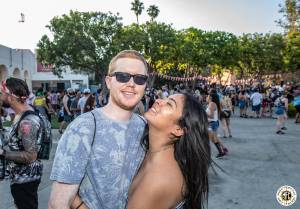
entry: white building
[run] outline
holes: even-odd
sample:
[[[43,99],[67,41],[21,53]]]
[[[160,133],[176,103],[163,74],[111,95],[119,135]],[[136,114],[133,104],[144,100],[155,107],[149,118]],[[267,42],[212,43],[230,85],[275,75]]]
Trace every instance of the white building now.
[[[42,86],[45,90],[63,90],[67,88],[71,87],[75,89],[81,89],[85,88],[89,86],[89,82],[88,75],[80,74],[76,74],[71,71],[71,69],[67,68],[65,73],[62,73],[62,78],[57,77],[53,74],[51,69],[42,66],[37,63],[35,54],[31,50],[25,49],[14,49],[1,45],[0,46],[0,79],[1,81],[9,77],[14,77],[24,79],[28,85],[30,90],[36,90]]]

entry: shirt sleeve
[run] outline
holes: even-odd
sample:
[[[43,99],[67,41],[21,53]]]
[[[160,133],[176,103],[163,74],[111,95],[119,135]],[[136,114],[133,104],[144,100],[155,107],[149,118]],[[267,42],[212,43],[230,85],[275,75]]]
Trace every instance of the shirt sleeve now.
[[[55,156],[51,174],[50,179],[63,183],[74,184],[79,184],[84,176],[87,164],[89,159],[89,155],[91,150],[91,144],[94,131],[94,124],[93,117],[91,117],[89,113],[77,117],[67,128],[59,141]]]

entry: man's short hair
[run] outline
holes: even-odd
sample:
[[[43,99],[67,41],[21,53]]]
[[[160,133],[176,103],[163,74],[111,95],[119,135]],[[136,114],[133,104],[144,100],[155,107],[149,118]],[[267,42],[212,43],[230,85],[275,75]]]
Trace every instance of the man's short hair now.
[[[125,58],[130,58],[134,59],[139,60],[144,64],[146,71],[147,74],[148,70],[148,64],[144,57],[137,51],[135,50],[124,50],[120,52],[116,55],[116,56],[112,58],[109,65],[108,74],[111,74],[115,69],[115,64],[118,59]]]
[[[11,77],[6,80],[5,83],[9,91],[16,96],[21,98],[22,103],[30,94],[30,92],[27,84],[24,80],[16,78]]]

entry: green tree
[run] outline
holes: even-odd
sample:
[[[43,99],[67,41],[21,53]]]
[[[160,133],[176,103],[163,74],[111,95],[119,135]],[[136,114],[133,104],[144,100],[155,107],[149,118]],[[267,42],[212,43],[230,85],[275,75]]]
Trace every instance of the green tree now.
[[[225,69],[233,71],[235,65],[237,65],[238,57],[238,50],[239,40],[234,34],[220,31],[215,31],[213,32],[206,32],[204,37],[204,41],[203,43],[205,47],[204,50],[207,56],[207,63],[210,67],[212,75],[217,76],[220,82],[223,73]]]
[[[283,14],[283,18],[277,21],[276,21],[279,25],[285,29],[286,33],[299,31],[300,15],[300,1],[298,0],[285,0],[285,4],[284,5],[280,4],[279,6],[280,8],[279,13],[281,13]]]
[[[204,41],[204,32],[196,28],[190,28],[182,30],[177,33],[176,52],[175,59],[176,57],[177,69],[184,71],[184,74],[186,77],[199,75],[202,71],[202,69],[208,65],[208,58],[205,50]]]
[[[131,8],[132,12],[133,10],[136,16],[137,24],[138,26],[139,24],[139,18],[138,20],[139,15],[141,15],[144,8],[144,6],[143,2],[142,2],[138,0],[133,0],[135,1],[131,2],[132,7]]]
[[[159,6],[154,5],[150,5],[148,9],[147,8],[147,13],[150,17],[152,22],[157,16],[158,16],[160,11],[158,7]]]
[[[53,38],[49,38],[46,34],[42,37],[38,44],[37,55],[38,60],[45,64],[51,64],[55,67],[53,73],[59,76],[66,66],[69,66],[75,72],[93,73],[97,82],[106,74],[108,64],[111,58],[116,52],[117,49],[111,47],[115,38],[120,32],[122,28],[121,18],[110,13],[92,12],[86,12],[70,11],[69,15],[63,15],[60,17],[55,17],[50,21],[50,25],[46,26],[52,34]]]
[[[285,64],[286,64],[289,71],[295,71],[300,69],[300,32],[292,32],[288,34],[286,38],[286,49],[284,59]]]

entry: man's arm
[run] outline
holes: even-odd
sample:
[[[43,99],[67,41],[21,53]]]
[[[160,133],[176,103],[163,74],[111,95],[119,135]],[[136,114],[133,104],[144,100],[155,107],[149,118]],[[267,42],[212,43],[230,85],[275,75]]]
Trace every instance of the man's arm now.
[[[20,122],[18,130],[18,135],[22,140],[22,144],[24,148],[24,151],[16,151],[6,150],[5,158],[9,160],[11,160],[18,163],[23,163],[27,164],[32,162],[37,159],[37,138],[40,126],[39,124],[25,118]]]
[[[79,185],[74,184],[70,184],[60,183],[55,181],[52,186],[52,188],[49,201],[48,204],[48,209],[70,209],[72,203],[77,193],[79,186]]]
[[[67,102],[68,104],[68,99],[69,99],[67,95],[66,94],[63,98],[63,105],[66,110],[69,116],[70,114],[71,116],[71,113],[68,107]]]

